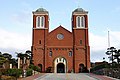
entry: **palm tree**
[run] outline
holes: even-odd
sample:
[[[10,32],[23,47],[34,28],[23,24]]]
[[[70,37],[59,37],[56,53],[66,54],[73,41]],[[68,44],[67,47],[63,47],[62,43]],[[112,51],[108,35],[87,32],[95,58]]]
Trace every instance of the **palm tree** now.
[[[18,53],[16,52],[18,59],[18,63],[19,61],[18,66],[18,67],[21,66],[22,69],[25,65],[27,65],[26,61],[29,59],[29,55],[27,53],[23,54],[24,53]],[[20,61],[22,61],[21,65],[20,65]]]
[[[23,53],[19,53],[15,52],[17,55],[18,58],[19,56],[22,60],[24,58],[24,54]]]
[[[11,63],[13,67],[17,67],[17,60],[15,58],[11,58],[13,59],[10,59],[10,63]]]
[[[32,56],[33,57],[32,51],[28,50],[24,53],[28,55],[30,60],[30,64],[33,64]]]

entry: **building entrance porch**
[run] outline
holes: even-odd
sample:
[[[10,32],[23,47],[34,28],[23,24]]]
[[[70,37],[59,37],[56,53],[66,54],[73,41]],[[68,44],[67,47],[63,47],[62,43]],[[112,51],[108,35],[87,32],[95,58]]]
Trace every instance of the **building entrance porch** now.
[[[57,63],[57,73],[65,73],[65,67],[63,63],[59,63],[58,65]]]
[[[67,71],[67,63],[66,59],[62,57],[59,57],[55,59],[54,62],[54,73],[66,73]]]

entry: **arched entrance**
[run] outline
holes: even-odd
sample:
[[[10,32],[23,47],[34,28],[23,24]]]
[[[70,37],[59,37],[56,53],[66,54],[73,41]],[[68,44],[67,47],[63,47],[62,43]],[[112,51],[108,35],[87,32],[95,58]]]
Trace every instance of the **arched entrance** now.
[[[59,57],[55,59],[54,62],[54,73],[66,73],[67,71],[67,63],[66,59],[62,57]]]
[[[59,63],[58,65],[57,63],[57,73],[65,73],[65,65],[63,63]]]
[[[38,64],[38,65],[40,68],[40,72],[42,72],[42,64]]]

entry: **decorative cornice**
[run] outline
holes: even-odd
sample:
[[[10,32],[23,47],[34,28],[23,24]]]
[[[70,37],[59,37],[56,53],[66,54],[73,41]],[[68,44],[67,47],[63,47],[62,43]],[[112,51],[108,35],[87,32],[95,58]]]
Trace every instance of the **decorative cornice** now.
[[[87,28],[72,28],[75,29],[89,29]]]
[[[45,46],[48,48],[72,48],[74,46]]]
[[[49,15],[49,13],[47,12],[32,12],[34,16],[35,15]]]
[[[73,12],[72,16],[73,15],[87,15],[89,13],[87,12],[83,12],[85,13],[81,12]]]
[[[47,28],[32,28],[35,29],[40,29],[38,30],[42,29],[41,30],[45,29],[49,29]]]

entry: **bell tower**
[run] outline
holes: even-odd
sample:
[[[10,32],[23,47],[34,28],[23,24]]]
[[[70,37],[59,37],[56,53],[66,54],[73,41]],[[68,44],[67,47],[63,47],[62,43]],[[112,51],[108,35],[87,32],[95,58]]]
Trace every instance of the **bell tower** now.
[[[86,67],[89,71],[90,65],[90,50],[88,36],[88,17],[87,14],[89,13],[81,8],[78,8],[76,9],[72,12],[72,24],[73,40],[73,53],[74,55],[73,60],[74,58],[73,63],[74,63],[73,67],[75,74],[78,70],[80,73],[80,69],[84,67]]]
[[[32,47],[33,57],[33,61],[34,65],[41,67],[41,71],[44,72],[45,70],[45,50],[46,52],[45,48],[46,40],[49,29],[49,15],[48,11],[42,8],[40,8],[35,11],[33,11],[33,28],[32,32],[33,30],[32,41]]]

